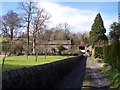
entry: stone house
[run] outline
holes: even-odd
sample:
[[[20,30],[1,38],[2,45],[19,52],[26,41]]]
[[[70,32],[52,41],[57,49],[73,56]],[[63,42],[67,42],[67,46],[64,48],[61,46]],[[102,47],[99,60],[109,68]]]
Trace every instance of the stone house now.
[[[42,48],[47,49],[47,53],[58,53],[59,52],[58,47],[60,45],[61,45],[65,48],[66,48],[65,52],[68,52],[66,53],[70,52],[71,48],[71,40],[50,40],[52,41],[45,42],[40,45]],[[43,52],[44,54],[44,49]]]

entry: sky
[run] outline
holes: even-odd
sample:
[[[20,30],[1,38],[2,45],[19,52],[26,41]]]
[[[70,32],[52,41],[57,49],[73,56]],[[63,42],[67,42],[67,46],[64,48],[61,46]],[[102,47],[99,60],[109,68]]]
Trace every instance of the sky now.
[[[50,21],[49,26],[50,28],[55,26],[61,23],[65,23],[65,22],[69,24],[70,26],[70,32],[76,33],[80,32],[81,33],[87,32],[91,30],[91,27],[97,14],[100,13],[104,22],[104,25],[107,31],[106,35],[107,34],[108,34],[110,30],[109,28],[112,23],[116,21],[117,23],[118,21],[118,3],[116,2],[45,2],[41,1],[43,2],[39,2],[39,7],[37,8],[44,8],[49,14],[50,12],[51,17],[49,21]],[[2,15],[6,14],[9,10],[14,10],[18,13],[20,13],[20,11],[18,7],[18,2],[2,2]]]

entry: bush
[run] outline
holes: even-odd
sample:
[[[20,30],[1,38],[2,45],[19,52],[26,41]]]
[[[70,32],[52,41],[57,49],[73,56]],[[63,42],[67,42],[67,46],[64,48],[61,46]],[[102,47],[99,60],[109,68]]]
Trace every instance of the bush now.
[[[57,47],[59,51],[60,56],[62,52],[66,50],[67,50],[64,46],[60,45]]]
[[[120,43],[115,43],[106,47],[104,47],[103,52],[104,61],[107,63],[108,63],[113,67],[111,68],[115,68],[120,70]]]
[[[95,56],[93,57],[98,58],[104,59],[103,58],[103,47],[95,47]]]
[[[10,46],[9,45],[9,41],[2,41],[1,45],[2,47],[2,51],[5,51],[3,52],[7,51]]]
[[[14,43],[16,44],[12,44],[11,47],[11,51],[14,55],[18,55],[17,56],[22,54],[23,47],[21,43]]]
[[[61,51],[67,50],[64,46],[60,45],[56,48],[60,49],[58,50]]]

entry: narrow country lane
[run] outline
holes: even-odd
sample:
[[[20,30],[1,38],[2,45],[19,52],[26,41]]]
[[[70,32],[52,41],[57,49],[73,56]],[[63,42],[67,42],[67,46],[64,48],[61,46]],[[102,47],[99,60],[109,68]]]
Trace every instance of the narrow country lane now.
[[[82,90],[118,90],[114,88],[113,88],[110,83],[108,79],[100,72],[98,68],[100,67],[96,64],[94,64],[92,63],[90,58],[88,57],[86,64],[86,73],[82,88]]]

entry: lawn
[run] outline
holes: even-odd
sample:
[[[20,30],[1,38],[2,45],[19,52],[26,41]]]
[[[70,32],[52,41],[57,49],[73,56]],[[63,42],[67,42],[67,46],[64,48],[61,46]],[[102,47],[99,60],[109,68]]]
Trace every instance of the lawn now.
[[[45,60],[45,56],[38,56],[38,60],[36,63],[35,58],[35,56],[29,56],[27,60],[27,56],[9,56],[11,57],[7,57],[5,61],[5,64],[2,70],[5,71],[5,70],[9,70],[23,67],[30,67],[31,66],[43,64],[52,62],[65,59],[66,58],[68,58],[68,56],[47,56]],[[0,63],[2,63],[2,59],[1,62]]]

